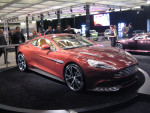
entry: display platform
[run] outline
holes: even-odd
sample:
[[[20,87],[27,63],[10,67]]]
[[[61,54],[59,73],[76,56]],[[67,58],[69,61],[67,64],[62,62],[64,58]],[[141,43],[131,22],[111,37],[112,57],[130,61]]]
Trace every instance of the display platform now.
[[[76,93],[70,90],[66,85],[66,84],[55,80],[44,76],[40,74],[36,73],[32,71],[24,72],[19,71],[17,67],[0,72],[0,105],[5,105],[19,108],[32,109],[41,110],[68,109],[72,109],[79,112],[88,111],[96,109],[100,109],[112,106],[126,102],[138,96],[139,95],[137,92],[140,87],[144,84],[145,78],[144,74],[140,71],[138,71],[137,76],[139,77],[139,81],[135,84],[127,88],[125,88],[117,92],[101,92],[87,91],[83,93]]]

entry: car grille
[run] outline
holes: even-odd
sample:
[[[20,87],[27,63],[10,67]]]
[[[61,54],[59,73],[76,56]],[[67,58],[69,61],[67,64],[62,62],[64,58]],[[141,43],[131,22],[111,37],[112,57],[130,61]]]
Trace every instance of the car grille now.
[[[132,75],[118,78],[111,79],[113,80],[105,81],[103,82],[98,84],[97,87],[110,87],[114,86],[121,85],[124,83],[126,83],[135,79],[136,78],[136,74],[132,74]]]
[[[117,72],[114,76],[114,78],[119,78],[125,76],[132,75],[134,73],[138,71],[138,65],[133,65],[131,66],[130,66],[121,70],[122,71]]]
[[[136,77],[135,75],[129,78],[124,79],[126,80],[115,81],[112,81],[103,83],[96,86],[97,87],[92,90],[94,91],[98,91],[102,92],[105,91],[103,92],[110,91],[117,91],[121,89],[122,88],[124,88],[134,84],[135,83],[139,80],[138,77]]]

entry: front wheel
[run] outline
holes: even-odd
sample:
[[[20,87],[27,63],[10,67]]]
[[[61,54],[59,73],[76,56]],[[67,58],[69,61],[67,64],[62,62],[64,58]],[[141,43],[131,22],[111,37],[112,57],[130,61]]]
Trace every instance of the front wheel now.
[[[118,48],[123,49],[123,45],[121,43],[117,43],[115,47]]]
[[[65,68],[64,73],[64,78],[68,87],[72,90],[78,92],[83,91],[85,88],[85,81],[83,75],[83,73],[81,69],[78,65],[74,64],[70,64]]]
[[[20,71],[26,71],[27,69],[27,65],[24,55],[21,53],[19,53],[18,56],[18,66]]]

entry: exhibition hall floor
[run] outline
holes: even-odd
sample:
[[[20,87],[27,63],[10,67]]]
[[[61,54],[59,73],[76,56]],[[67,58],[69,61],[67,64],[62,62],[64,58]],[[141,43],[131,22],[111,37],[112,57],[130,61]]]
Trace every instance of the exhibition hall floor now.
[[[82,93],[75,93],[69,90],[65,84],[65,83],[60,82],[31,71],[25,72],[20,72],[17,68],[14,63],[13,67],[7,70],[0,70],[0,109],[0,113],[14,113],[6,110],[21,111],[27,112],[30,111],[34,113],[47,113],[44,110],[64,109],[65,111],[71,110],[75,112],[92,113],[146,113],[150,113],[150,93],[148,89],[144,89],[138,90],[147,81],[149,81],[150,69],[150,55],[143,53],[131,53],[139,62],[139,69],[138,76],[140,80],[134,85],[128,88],[123,89],[119,92],[105,93],[89,91]],[[96,42],[105,45],[110,45],[110,41],[105,41],[101,42]],[[10,55],[14,56],[13,51]],[[42,110],[44,111],[33,111],[35,110]],[[7,58],[10,59],[12,58]]]

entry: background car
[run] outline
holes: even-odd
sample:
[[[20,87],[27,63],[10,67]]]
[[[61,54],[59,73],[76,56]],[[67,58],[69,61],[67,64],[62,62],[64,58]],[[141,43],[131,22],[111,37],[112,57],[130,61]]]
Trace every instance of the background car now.
[[[104,37],[105,36],[107,37],[111,35],[111,30],[110,29],[106,29],[104,33]]]
[[[90,30],[90,38],[92,38],[92,40],[97,41],[98,39],[98,32],[95,31],[97,30]],[[84,37],[86,37],[86,34],[81,35]]]
[[[43,37],[34,38],[28,42],[19,45],[18,50],[18,66],[20,71],[25,71],[29,69],[61,81],[65,82],[71,90],[78,92],[83,90],[88,89],[96,91],[117,91],[124,87],[131,85],[136,82],[136,73],[138,69],[138,64],[137,60],[128,53],[120,49],[102,46],[100,45],[96,45],[90,41],[85,38],[77,38],[73,35],[69,34],[55,34],[51,35],[47,35]]]
[[[133,32],[133,36],[135,36],[142,33],[142,30],[134,30]]]
[[[117,49],[118,48],[125,49],[126,51],[141,52],[150,52],[150,33],[146,34],[140,34],[136,36],[132,37],[134,38],[128,39],[118,40],[116,44]]]
[[[81,34],[81,29],[72,28],[70,28],[74,30],[76,34]]]

